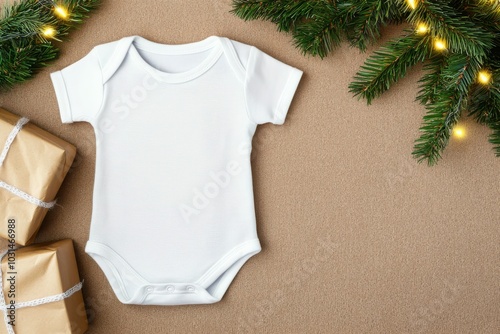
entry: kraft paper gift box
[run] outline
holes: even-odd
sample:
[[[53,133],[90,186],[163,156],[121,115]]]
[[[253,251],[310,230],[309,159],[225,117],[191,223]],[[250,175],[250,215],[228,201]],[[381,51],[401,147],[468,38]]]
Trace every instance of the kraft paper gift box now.
[[[16,243],[23,245],[32,243],[48,210],[55,205],[54,199],[76,155],[76,147],[30,123],[24,124],[27,120],[0,108],[0,237],[8,239],[7,222],[8,218],[15,218],[17,222],[15,232]]]
[[[1,260],[2,285],[3,296],[0,295],[0,303],[4,318],[0,322],[0,333],[31,334],[83,334],[88,328],[86,312],[81,290],[82,284],[79,278],[72,239],[65,239],[59,241],[36,244],[16,249],[13,256],[9,251]],[[9,330],[6,322],[13,321],[14,325]],[[13,308],[11,301],[16,304]]]

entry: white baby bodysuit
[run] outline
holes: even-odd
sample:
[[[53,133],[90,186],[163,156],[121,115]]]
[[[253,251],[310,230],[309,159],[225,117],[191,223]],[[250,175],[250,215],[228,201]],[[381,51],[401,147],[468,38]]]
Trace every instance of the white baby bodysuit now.
[[[303,72],[279,61],[254,47],[222,37],[212,36],[195,43],[172,45],[154,43],[138,36],[132,36],[94,47],[82,60],[51,74],[63,123],[86,121],[93,126],[96,138],[96,164],[90,234],[85,250],[101,267],[119,301],[128,304],[160,305],[205,304],[220,301],[231,282],[244,263],[261,249],[257,234],[250,159],[251,143],[257,125],[269,122],[282,125]]]

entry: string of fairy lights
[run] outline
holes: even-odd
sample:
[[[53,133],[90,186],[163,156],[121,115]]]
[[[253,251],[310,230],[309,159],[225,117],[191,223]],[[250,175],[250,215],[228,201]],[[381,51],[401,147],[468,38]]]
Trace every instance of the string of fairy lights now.
[[[52,12],[53,10],[54,15],[60,19],[64,20],[68,20],[70,18],[70,14],[68,9],[62,5],[58,4],[54,4]],[[54,27],[50,26],[46,26],[42,28],[41,34],[46,38],[53,38],[57,35],[57,31]]]
[[[477,75],[477,82],[483,85],[490,85],[492,78],[492,74],[489,70],[485,69],[481,69]],[[448,50],[448,46],[446,40],[438,37],[434,37],[433,42],[433,46],[436,51],[444,52]],[[418,23],[415,28],[416,33],[420,35],[424,35],[431,32],[431,28],[427,24],[423,23]],[[466,132],[464,126],[454,126],[453,133],[454,137],[461,139],[466,136]],[[410,9],[415,10],[419,4],[419,0],[405,0]]]

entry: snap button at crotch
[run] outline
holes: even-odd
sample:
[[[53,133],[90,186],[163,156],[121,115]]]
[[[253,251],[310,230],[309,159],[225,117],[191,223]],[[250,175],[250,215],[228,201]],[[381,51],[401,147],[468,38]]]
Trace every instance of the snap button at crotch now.
[[[146,286],[146,291],[150,293],[154,291],[154,288],[152,286],[148,286],[147,288]]]
[[[189,284],[186,288],[187,291],[190,292],[194,292],[196,289],[194,286],[190,285]]]
[[[167,285],[169,286],[166,286],[165,291],[166,289],[167,293],[173,293],[175,291],[175,287],[171,285]]]

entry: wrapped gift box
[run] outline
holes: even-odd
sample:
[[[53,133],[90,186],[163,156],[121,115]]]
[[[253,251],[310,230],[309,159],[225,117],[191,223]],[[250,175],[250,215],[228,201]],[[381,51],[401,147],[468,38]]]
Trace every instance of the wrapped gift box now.
[[[55,197],[75,157],[76,148],[72,145],[30,123],[24,124],[26,120],[0,108],[0,236],[10,240],[6,222],[10,218],[15,218],[17,222],[15,233],[16,244],[25,245],[32,243],[41,224],[47,212],[54,204]]]
[[[14,250],[14,257],[10,252],[3,256],[1,263],[3,297],[6,306],[3,312],[8,315],[3,322],[0,319],[0,334],[9,333],[6,321],[14,321],[14,326],[10,329],[10,333],[23,334],[82,334],[87,330],[88,326],[84,302],[81,291],[81,287],[72,240],[67,239],[58,241],[36,244]],[[2,304],[2,296],[0,296],[0,304]]]

